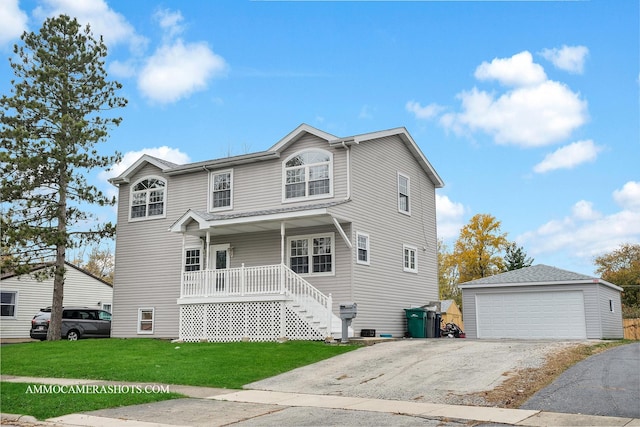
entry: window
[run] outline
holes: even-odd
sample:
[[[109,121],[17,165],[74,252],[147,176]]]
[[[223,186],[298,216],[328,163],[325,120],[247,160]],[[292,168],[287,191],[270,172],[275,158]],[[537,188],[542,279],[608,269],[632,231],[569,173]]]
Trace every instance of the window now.
[[[328,197],[332,196],[332,155],[327,152],[319,150],[311,150],[295,154],[284,162],[284,200],[315,198]]]
[[[357,244],[357,263],[362,264],[369,265],[370,263],[369,256],[369,235],[364,233],[356,232]]]
[[[165,217],[166,182],[159,178],[145,178],[132,186],[130,219],[143,219],[157,217]]]
[[[13,291],[2,291],[0,294],[0,313],[1,317],[16,317],[16,302],[17,292]]]
[[[410,214],[410,181],[408,176],[398,173],[398,208],[399,212],[406,214]]]
[[[289,260],[290,268],[295,272],[302,275],[327,274],[333,274],[334,237],[332,233],[331,234],[315,236],[301,236],[289,238],[288,242],[289,252]]]
[[[185,258],[185,264],[184,271],[200,271],[200,249],[186,249]]]
[[[110,313],[112,312],[112,304],[110,303],[103,303],[102,305],[102,309]]]
[[[138,334],[153,334],[154,328],[154,308],[140,308],[138,311]]]
[[[232,209],[232,171],[222,171],[222,172],[211,173],[211,180],[210,184],[211,192],[211,200],[210,204],[211,210],[215,210]]]
[[[417,248],[407,245],[403,245],[403,258],[404,268],[403,266],[404,271],[409,272],[418,273],[417,254]]]

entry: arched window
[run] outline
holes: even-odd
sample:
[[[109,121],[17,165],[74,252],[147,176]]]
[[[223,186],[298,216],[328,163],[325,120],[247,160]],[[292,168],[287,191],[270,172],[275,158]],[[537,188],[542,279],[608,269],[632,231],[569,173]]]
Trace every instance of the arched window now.
[[[332,194],[332,157],[331,153],[320,150],[309,150],[294,154],[285,161],[284,166],[284,200],[311,198],[327,197]]]
[[[139,181],[132,186],[131,202],[130,219],[140,219],[165,216],[166,182],[162,179],[154,177],[149,177]]]

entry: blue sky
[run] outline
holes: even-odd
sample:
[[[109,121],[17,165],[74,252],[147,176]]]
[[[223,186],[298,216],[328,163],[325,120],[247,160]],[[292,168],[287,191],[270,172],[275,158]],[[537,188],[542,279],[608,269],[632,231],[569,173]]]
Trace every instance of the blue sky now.
[[[593,257],[627,242],[640,244],[640,114],[639,3],[635,0],[547,1],[315,1],[257,1],[3,0],[0,4],[0,51],[6,59],[23,30],[38,30],[45,18],[63,12],[90,24],[95,34],[102,34],[109,48],[107,67],[110,77],[122,83],[129,105],[120,112],[124,120],[100,149],[106,153],[119,149],[126,156],[111,173],[93,172],[92,181],[101,188],[113,192],[106,179],[130,165],[144,152],[181,163],[265,150],[303,122],[340,137],[405,126],[443,179],[446,186],[437,193],[439,235],[451,246],[461,228],[475,213],[489,213],[502,222],[502,230],[538,262],[587,274],[594,273]],[[12,74],[7,61],[0,61],[0,92],[9,93]],[[116,221],[113,209],[98,212],[102,219]]]

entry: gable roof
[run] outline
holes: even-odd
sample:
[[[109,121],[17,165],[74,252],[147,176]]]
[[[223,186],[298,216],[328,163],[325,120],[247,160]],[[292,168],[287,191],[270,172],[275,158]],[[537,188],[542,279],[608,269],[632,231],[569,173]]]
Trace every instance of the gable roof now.
[[[119,176],[108,180],[111,184],[117,185],[130,182],[131,177],[141,168],[147,164],[151,164],[159,168],[164,173],[168,175],[178,175],[203,170],[210,168],[215,169],[279,158],[281,152],[306,134],[311,134],[327,141],[330,146],[346,146],[391,136],[398,136],[404,143],[433,183],[437,189],[443,187],[444,183],[408,132],[404,127],[340,138],[311,126],[303,123],[296,128],[267,150],[253,153],[179,165],[150,156],[145,154]]]
[[[509,271],[491,276],[469,281],[458,286],[462,289],[489,287],[520,286],[547,285],[554,284],[601,284],[617,290],[622,291],[622,288],[596,277],[586,275],[541,264],[533,266],[527,267],[516,270]]]
[[[0,278],[0,280],[8,279],[14,277],[18,277],[25,274],[30,274],[42,269],[53,266],[55,262],[45,262],[47,263],[34,264],[29,271],[29,272],[19,275],[13,272],[3,272]],[[108,286],[113,288],[113,285],[101,278],[78,266],[67,261],[65,261],[65,265],[74,269]]]
[[[180,166],[178,164],[154,157],[144,153],[138,160],[117,177],[111,178],[110,177],[109,182],[116,186],[120,184],[130,182],[130,178],[137,173],[138,170],[148,164],[152,164],[162,170],[163,172]]]
[[[360,144],[360,143],[391,136],[397,136],[401,139],[433,183],[436,189],[444,187],[444,183],[409,133],[405,127],[399,127],[386,130],[367,133],[345,138],[329,141],[329,145],[354,144]]]
[[[441,311],[442,313],[446,313],[450,307],[454,304],[454,300],[450,299],[448,300],[442,300],[441,303]]]

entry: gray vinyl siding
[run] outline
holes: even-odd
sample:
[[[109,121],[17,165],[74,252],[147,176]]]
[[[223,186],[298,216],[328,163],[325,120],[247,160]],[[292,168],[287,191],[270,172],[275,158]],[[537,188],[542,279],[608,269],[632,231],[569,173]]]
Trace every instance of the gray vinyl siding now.
[[[622,319],[622,315],[621,296],[619,291],[600,284],[598,287],[599,310],[601,315],[601,328],[602,326],[601,338],[608,339],[614,339],[623,338],[624,334]],[[613,305],[613,313],[610,309],[610,299]]]
[[[595,284],[566,284],[560,285],[515,286],[511,287],[490,287],[486,286],[476,289],[463,289],[463,308],[465,328],[465,332],[468,338],[477,338],[477,326],[476,295],[490,293],[498,293],[507,292],[512,293],[535,292],[572,291],[582,291],[584,297],[586,333],[588,339],[596,339],[607,338],[606,334],[611,333],[616,333],[616,327],[619,328],[619,337],[622,337],[621,317],[617,317],[618,325],[615,325],[615,316],[608,316],[606,333],[600,320],[605,307],[608,313],[608,297],[604,297],[601,289],[614,290]],[[500,317],[500,312],[495,314]],[[608,295],[608,291],[603,294]]]
[[[231,168],[222,166],[218,171],[233,169],[233,211],[250,211],[283,207],[283,163],[287,157],[297,152],[315,148],[333,153],[333,183],[334,197],[325,199],[301,200],[296,202],[286,201],[285,206],[294,206],[298,204],[308,204],[318,201],[327,201],[344,198],[346,191],[346,166],[345,153],[343,149],[330,148],[327,142],[313,135],[306,135],[282,152],[279,159],[235,166]],[[191,180],[195,174],[181,176]],[[232,212],[229,210],[221,212]]]
[[[32,317],[42,308],[51,306],[53,293],[53,278],[39,281],[27,275],[5,279],[0,282],[0,287],[2,291],[16,292],[16,314],[14,318],[3,317],[0,321],[0,337],[5,338],[29,338]],[[107,284],[74,268],[68,266],[65,278],[63,305],[69,306],[75,305],[102,308],[97,303],[107,304],[112,303],[113,295],[113,288]]]
[[[180,294],[180,287],[182,235],[168,231],[171,224],[186,211],[185,206],[198,208],[197,200],[205,199],[200,208],[206,207],[206,178],[188,180],[181,176],[176,179],[169,179],[153,166],[147,165],[138,172],[131,180],[132,184],[141,178],[152,175],[164,177],[167,181],[167,192],[165,201],[166,217],[139,221],[129,221],[130,185],[120,185],[115,264],[117,266],[114,281],[114,310],[112,324],[112,335],[118,337],[134,337],[139,336],[150,337],[173,338],[178,336],[178,307],[176,302]],[[138,308],[155,308],[154,335],[137,335]]]
[[[332,212],[352,219],[351,237],[355,247],[351,254],[353,269],[353,299],[358,305],[358,316],[352,323],[356,336],[360,335],[361,329],[376,329],[376,334],[389,333],[396,337],[403,336],[406,328],[405,308],[425,305],[430,301],[438,300],[436,246],[437,242],[435,216],[435,187],[398,137],[390,137],[351,146],[352,202],[332,208]],[[410,196],[411,216],[398,212],[398,192],[397,181],[398,171],[410,177]],[[357,264],[356,235],[357,231],[369,234],[370,244],[370,265]],[[417,248],[418,274],[403,271],[403,243]]]
[[[332,293],[335,314],[339,314],[339,303],[354,301],[359,305],[358,315],[352,325],[357,337],[361,328],[376,329],[378,333],[390,333],[394,336],[403,336],[405,329],[404,309],[438,299],[436,248],[435,187],[399,137],[388,137],[351,146],[351,201],[328,209],[340,218],[342,226],[355,248],[350,249],[334,226],[300,229],[286,227],[286,237],[331,232],[335,235],[335,276],[306,276],[307,280],[325,294]],[[120,184],[116,254],[113,335],[120,337],[152,337],[173,338],[178,336],[180,280],[182,268],[182,234],[168,232],[169,227],[190,209],[208,211],[210,169],[167,177],[166,218],[141,221],[129,221],[130,184]],[[347,149],[341,146],[330,147],[327,141],[310,134],[306,134],[282,150],[280,158],[229,167],[221,166],[217,171],[233,169],[233,208],[219,213],[244,212],[346,200],[348,193],[347,169]],[[333,154],[333,198],[282,202],[283,162],[291,154],[311,148],[319,148]],[[280,262],[280,230],[244,235],[237,234],[226,236],[212,235],[211,244],[230,244],[234,249],[230,267],[276,264]],[[411,216],[400,214],[397,208],[397,172],[409,175],[411,182]],[[365,266],[356,263],[356,231],[370,234],[371,265]],[[155,311],[154,335],[137,335],[138,308],[153,307]],[[403,243],[418,248],[418,274],[403,272]],[[131,183],[147,175],[163,176],[159,168],[147,164],[130,179]],[[201,245],[197,238],[188,238],[187,247]]]

